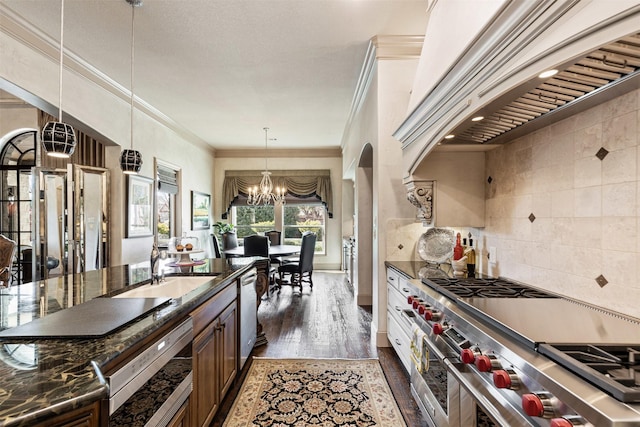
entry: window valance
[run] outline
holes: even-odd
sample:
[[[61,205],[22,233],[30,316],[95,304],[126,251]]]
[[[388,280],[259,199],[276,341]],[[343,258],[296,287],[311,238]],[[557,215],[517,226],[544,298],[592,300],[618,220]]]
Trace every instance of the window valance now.
[[[332,217],[332,210],[333,206],[332,195],[332,188],[329,170],[271,170],[271,178],[274,186],[285,186],[287,190],[287,194],[297,198],[317,197],[326,207],[329,217]],[[225,206],[225,212],[228,213],[233,204],[237,202],[240,197],[245,198],[248,194],[249,188],[257,186],[262,178],[262,170],[247,170],[243,171],[226,171],[223,186],[223,206]]]

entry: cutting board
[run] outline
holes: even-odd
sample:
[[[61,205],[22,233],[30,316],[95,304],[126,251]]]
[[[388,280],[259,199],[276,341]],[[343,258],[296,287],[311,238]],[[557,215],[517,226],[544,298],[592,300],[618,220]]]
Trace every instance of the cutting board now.
[[[123,326],[154,309],[168,302],[171,298],[96,298],[86,302],[51,314],[24,324],[0,332],[0,338],[90,338],[103,336]]]

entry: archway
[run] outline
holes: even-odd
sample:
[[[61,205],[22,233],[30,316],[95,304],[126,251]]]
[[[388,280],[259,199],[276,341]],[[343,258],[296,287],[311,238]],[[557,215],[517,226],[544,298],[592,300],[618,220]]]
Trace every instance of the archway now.
[[[355,184],[356,201],[355,206],[355,230],[356,250],[354,255],[355,263],[354,292],[358,305],[371,306],[373,301],[373,280],[372,276],[373,262],[373,148],[370,143],[366,143],[360,154],[356,171]]]

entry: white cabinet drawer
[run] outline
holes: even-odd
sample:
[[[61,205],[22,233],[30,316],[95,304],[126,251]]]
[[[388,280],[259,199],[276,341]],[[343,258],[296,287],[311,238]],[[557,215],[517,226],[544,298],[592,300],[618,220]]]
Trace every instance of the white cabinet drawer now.
[[[392,315],[388,311],[387,316],[388,329],[387,333],[389,340],[400,359],[407,372],[411,373],[410,344],[410,339],[402,330]]]
[[[399,277],[398,288],[398,289],[405,299],[406,300],[408,296],[417,294],[417,289],[412,285],[410,283],[407,279],[403,277]]]
[[[388,311],[400,326],[406,335],[411,335],[412,331],[412,325],[415,314],[408,303],[406,298],[395,288],[389,285],[387,287],[388,296],[387,303]]]
[[[390,268],[387,268],[387,283],[394,286],[394,287],[398,288],[400,280],[400,275],[394,270]]]

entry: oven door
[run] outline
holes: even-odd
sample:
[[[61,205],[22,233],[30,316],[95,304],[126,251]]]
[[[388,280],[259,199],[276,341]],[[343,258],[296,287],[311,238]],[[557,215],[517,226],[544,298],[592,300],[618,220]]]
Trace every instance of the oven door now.
[[[518,408],[514,406],[515,402],[505,397],[490,381],[491,376],[481,376],[472,369],[463,370],[466,365],[462,365],[460,370],[453,368],[451,373],[459,384],[460,414],[460,425],[472,427],[487,427],[538,426]]]
[[[419,373],[413,363],[411,370],[411,392],[425,418],[430,427],[460,427],[460,388],[458,382],[452,372],[456,365],[438,349],[429,338],[425,338],[426,349],[428,353],[428,367],[424,373]]]

